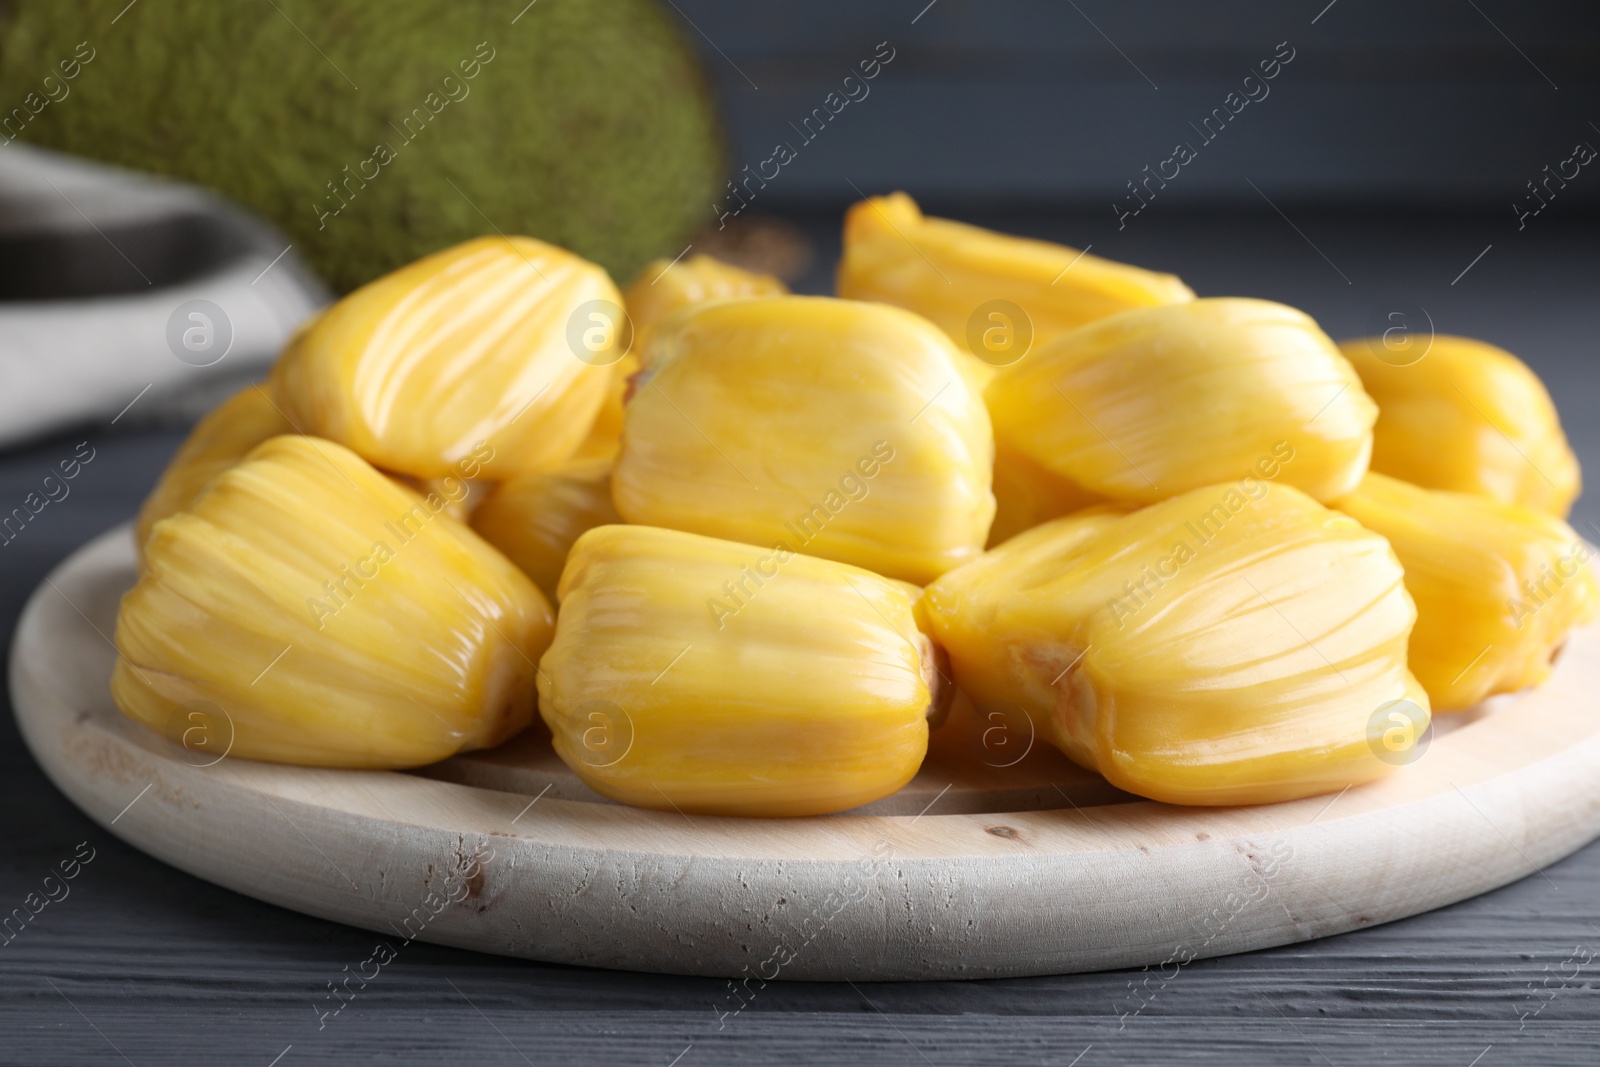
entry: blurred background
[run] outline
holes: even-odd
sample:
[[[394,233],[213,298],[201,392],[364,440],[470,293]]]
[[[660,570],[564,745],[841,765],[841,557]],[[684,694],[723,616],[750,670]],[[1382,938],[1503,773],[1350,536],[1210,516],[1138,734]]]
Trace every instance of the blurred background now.
[[[834,206],[861,189],[905,188],[934,206],[1081,206],[1112,220],[1111,204],[1126,195],[1125,183],[1170,154],[1176,141],[1203,144],[1195,127],[1285,42],[1294,57],[1269,84],[1270,96],[1249,105],[1161,197],[1163,208],[1259,205],[1252,181],[1282,206],[1326,205],[1490,208],[1512,219],[1510,206],[1545,167],[1569,156],[1574,142],[1598,138],[1595,93],[1600,76],[1600,9],[1584,3],[1421,0],[1399,5],[1366,0],[1223,0],[1215,3],[1018,0],[1002,4],[949,0],[862,4],[836,0],[763,4],[758,12],[733,0],[671,0],[718,91],[737,165],[763,158],[882,40],[897,53],[860,108],[851,106],[764,195],[769,207]],[[1600,183],[1573,182],[1560,196],[1574,206],[1600,201]]]

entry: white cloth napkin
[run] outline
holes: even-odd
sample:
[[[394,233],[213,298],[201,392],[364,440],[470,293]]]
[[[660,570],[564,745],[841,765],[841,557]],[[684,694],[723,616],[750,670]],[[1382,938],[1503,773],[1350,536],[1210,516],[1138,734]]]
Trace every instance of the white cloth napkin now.
[[[198,189],[13,143],[0,148],[0,447],[72,424],[142,415],[261,376],[295,328],[330,300],[329,292],[296,255],[288,240],[252,216]]]

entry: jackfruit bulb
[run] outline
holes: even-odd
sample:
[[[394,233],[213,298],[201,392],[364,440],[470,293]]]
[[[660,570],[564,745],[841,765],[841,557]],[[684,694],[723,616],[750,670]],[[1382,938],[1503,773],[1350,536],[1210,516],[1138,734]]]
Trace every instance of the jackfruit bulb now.
[[[1466,338],[1441,335],[1430,338],[1369,338],[1345,342],[1339,347],[1361,377],[1363,387],[1378,405],[1371,469],[1425,488],[1478,494],[1565,518],[1581,490],[1581,473],[1548,391],[1531,369],[1514,355],[1492,345]]]
[[[269,438],[297,432],[263,386],[250,384],[201,419],[173,457],[139,511],[135,526],[135,542],[142,549],[155,523],[187,507],[214,477],[241,461],[250,451]]]
[[[1564,521],[1539,511],[1474,494],[1424,489],[1375,472],[1368,474],[1357,491],[1335,505],[1390,542],[1404,568],[1406,586],[1417,604],[1418,618],[1409,643],[1409,664],[1439,712],[1468,708],[1488,696],[1538,684],[1548,679],[1551,661],[1573,626],[1593,620],[1600,609],[1600,590],[1589,562],[1593,551]]]
[[[837,289],[839,296],[894,304],[919,313],[943,329],[961,350],[990,365],[1013,362],[1075,328],[1122,311],[1194,300],[1194,293],[1177,277],[1109,260],[1063,245],[1006,235],[968,224],[924,215],[914,200],[903,192],[855,203],[846,215]]]
[[[1428,698],[1406,666],[1407,639],[1417,615],[1395,555],[1383,538],[1288,486],[1262,482],[1247,492],[1232,484],[1203,487],[1134,512],[1128,506],[1095,508],[1038,526],[928,586],[923,602],[935,636],[949,652],[957,684],[980,705],[1013,709],[1075,761],[1127,791],[1165,802],[1204,805],[1267,803],[1333,791],[1387,774],[1398,764],[1382,743],[1393,713],[1404,716],[1417,738],[1427,726]]]
[[[293,339],[271,375],[273,400],[299,431],[339,441],[378,467],[419,478],[506,478],[553,469],[573,457],[585,440],[612,384],[612,368],[626,345],[619,294],[604,270],[562,250],[527,237],[484,237],[429,255],[344,297]]]
[[[446,511],[447,499],[410,492],[334,442],[307,436],[280,436],[267,441],[214,479],[190,506],[156,523],[145,547],[145,566],[118,615],[112,697],[126,715],[177,740],[186,738],[190,712],[230,734],[226,752],[236,757],[314,766],[398,769],[433,762],[465,749],[494,746],[529,724],[534,713],[534,666],[552,637],[553,619],[547,600],[509,561]]]
[[[680,310],[651,331],[643,361],[649,374],[627,406],[622,445],[613,476],[614,503],[625,520],[834,559],[912,582],[924,582],[980,555],[994,514],[992,431],[982,401],[958,368],[959,354],[927,320],[890,306],[818,297],[777,296],[708,303]]]
[[[939,707],[940,671],[932,642],[919,630],[913,605],[917,590],[855,567],[798,554],[658,528],[613,525],[595,528],[577,540],[562,576],[557,636],[539,665],[540,708],[561,758],[595,790],[630,804],[669,811],[755,816],[810,815],[844,810],[890,794],[911,780],[927,751],[929,716]]]
[[[1348,361],[1308,315],[1285,305],[1254,299],[1212,298],[1119,313],[1067,333],[1021,363],[1002,368],[984,393],[999,441],[1085,490],[1115,499],[1152,502],[1221,481],[1272,478],[1326,502],[1353,490],[1368,467],[1377,410]]]

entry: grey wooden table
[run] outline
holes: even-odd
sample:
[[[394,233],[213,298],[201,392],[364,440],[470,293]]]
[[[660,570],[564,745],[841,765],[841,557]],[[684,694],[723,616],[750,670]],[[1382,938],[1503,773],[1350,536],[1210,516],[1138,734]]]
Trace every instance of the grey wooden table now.
[[[837,1062],[848,1058],[878,1064],[1426,1063],[1457,1067],[1600,1061],[1600,845],[1484,897],[1387,926],[1245,956],[1198,962],[1165,979],[1139,971],[971,983],[769,985],[736,1017],[719,1018],[728,994],[723,981],[593,971],[509,960],[414,943],[338,1016],[318,1019],[328,987],[369,955],[372,935],[279,909],[203,883],[136,852],[78,812],[43,778],[3,715],[0,730],[0,915],[20,906],[60,861],[91,853],[65,898],[47,905],[0,953],[0,1064],[271,1064],[411,1062],[679,1064]],[[1510,212],[1476,215],[1275,212],[1240,215],[1148,214],[1118,232],[1108,213],[986,217],[995,224],[1095,246],[1095,252],[1180,272],[1202,295],[1245,294],[1281,299],[1308,309],[1337,337],[1364,331],[1391,312],[1425,308],[1440,331],[1483,336],[1523,354],[1550,383],[1575,446],[1591,471],[1600,471],[1599,223],[1550,211],[1519,233]],[[23,600],[53,565],[90,536],[130,516],[181,435],[171,430],[129,429],[94,426],[0,455],[0,513],[21,502],[53,465],[86,439],[96,451],[64,500],[51,504],[0,551],[0,615],[8,639]],[[801,218],[817,245],[811,287],[825,285],[833,222]],[[1573,520],[1592,541],[1600,505],[1583,500]]]

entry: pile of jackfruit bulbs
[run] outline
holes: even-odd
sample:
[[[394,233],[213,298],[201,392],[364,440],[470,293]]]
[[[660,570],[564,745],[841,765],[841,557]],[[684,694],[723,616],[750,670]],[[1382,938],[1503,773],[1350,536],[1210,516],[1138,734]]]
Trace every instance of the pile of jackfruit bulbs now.
[[[266,383],[246,388],[198,425],[139,514],[140,578],[121,604],[112,695],[125,714],[178,740],[198,706],[226,714],[234,757],[327,767],[410,768],[506,741],[542,716],[558,754],[596,792],[631,805],[690,813],[788,817],[843,811],[891,794],[912,779],[950,702],[1024,715],[1036,734],[1122,790],[1165,802],[1207,805],[1266,803],[1339,790],[1394,771],[1437,713],[1542,682],[1571,628],[1593,618],[1600,600],[1586,545],[1565,522],[1580,476],[1545,388],[1519,359],[1485,343],[1446,336],[1333,342],[1300,310],[1256,299],[1199,299],[1176,277],[924,215],[901,193],[849,210],[835,298],[790,295],[779,281],[700,256],[652,264],[621,294],[601,268],[532,238],[486,237],[434,254],[351,293],[294,336]]]

